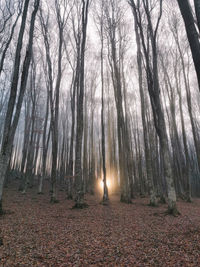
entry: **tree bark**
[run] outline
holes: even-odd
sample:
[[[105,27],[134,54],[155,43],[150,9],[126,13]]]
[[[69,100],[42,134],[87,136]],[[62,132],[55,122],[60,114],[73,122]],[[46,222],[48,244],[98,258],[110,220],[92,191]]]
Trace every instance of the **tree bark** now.
[[[143,129],[144,146],[145,154],[145,159],[147,176],[148,184],[150,192],[150,201],[149,205],[152,206],[156,206],[157,202],[155,190],[153,182],[153,176],[151,162],[150,152],[148,142],[148,134],[146,122],[145,113],[145,102],[143,88],[143,84],[142,65],[142,58],[141,45],[139,35],[137,22],[135,20],[136,44],[137,42],[137,61],[138,65],[139,85],[140,96],[141,106],[142,121]]]
[[[160,95],[160,90],[158,72],[157,46],[157,33],[162,14],[162,1],[160,1],[160,7],[159,14],[157,20],[155,29],[153,29],[151,14],[151,8],[149,2],[146,0],[142,0],[143,5],[148,27],[149,40],[150,42],[152,55],[150,55],[149,47],[146,45],[145,40],[144,30],[142,26],[140,6],[136,7],[134,0],[130,0],[130,4],[132,7],[134,15],[140,30],[140,36],[144,53],[146,66],[146,70],[148,90],[150,98],[153,113],[154,123],[157,134],[159,138],[160,147],[163,159],[164,176],[166,180],[168,192],[168,213],[175,215],[179,213],[176,206],[176,195],[172,173],[172,168],[170,162],[170,154],[168,144],[168,139],[165,121],[164,114],[162,107]]]
[[[22,70],[21,80],[21,84],[15,113],[13,118],[14,109],[16,101],[17,91],[19,76],[19,70],[21,55],[22,43],[26,22],[29,0],[26,0],[24,6],[21,25],[19,35],[16,51],[15,58],[13,77],[11,84],[10,95],[7,110],[4,127],[3,139],[2,144],[0,158],[1,165],[0,186],[0,201],[2,204],[2,198],[3,186],[6,172],[11,154],[12,146],[17,126],[19,119],[24,94],[26,87],[29,69],[32,53],[33,37],[35,21],[36,16],[39,6],[39,0],[35,0],[34,5],[34,9],[32,13],[31,18],[29,33],[29,40],[23,65]]]
[[[76,141],[75,162],[75,185],[76,193],[75,204],[74,208],[81,208],[85,207],[84,198],[83,188],[82,173],[82,158],[83,126],[83,120],[84,116],[83,115],[84,89],[85,84],[84,84],[85,62],[85,54],[86,36],[87,30],[88,14],[89,0],[82,0],[82,21],[81,28],[82,26],[81,33],[82,37],[81,41],[80,54],[80,64],[79,81],[79,85],[77,88],[77,120]]]
[[[187,36],[190,46],[197,76],[199,88],[200,91],[200,46],[199,35],[195,26],[194,18],[192,12],[192,10],[190,4],[188,0],[177,0],[185,25]],[[200,24],[200,7],[199,0],[196,0],[195,3],[195,8],[197,16],[198,24],[198,28]]]

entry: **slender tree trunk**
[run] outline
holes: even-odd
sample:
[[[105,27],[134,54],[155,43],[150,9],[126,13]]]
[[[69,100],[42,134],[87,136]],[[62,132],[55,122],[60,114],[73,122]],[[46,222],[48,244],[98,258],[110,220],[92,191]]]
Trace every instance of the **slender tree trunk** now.
[[[80,58],[80,65],[79,82],[79,86],[77,92],[77,120],[76,141],[75,166],[75,190],[76,188],[75,208],[82,208],[85,206],[84,199],[83,187],[82,176],[82,154],[83,124],[83,120],[84,116],[83,115],[84,90],[85,83],[84,85],[85,61],[85,56],[86,34],[87,30],[88,12],[89,0],[82,0],[82,25],[81,34],[82,34]]]
[[[115,103],[117,111],[117,123],[118,143],[118,147],[119,165],[120,175],[121,197],[121,201],[127,203],[131,203],[131,198],[129,181],[128,170],[128,143],[126,130],[126,126],[123,108],[122,87],[120,68],[119,68],[117,56],[116,41],[115,37],[116,33],[116,27],[111,27],[110,22],[111,18],[107,17],[108,22],[110,29],[110,34],[109,34],[111,49],[111,56],[112,62],[110,62],[112,79],[115,97]]]
[[[75,74],[75,76],[71,90],[71,116],[72,116],[70,141],[69,158],[68,170],[67,187],[67,197],[68,199],[72,199],[73,197],[72,189],[73,183],[73,177],[74,171],[73,173],[74,163],[74,144],[75,126],[75,104],[76,90],[78,75],[78,71],[79,57],[77,57],[77,64]]]
[[[197,76],[199,87],[199,91],[200,89],[200,46],[199,35],[196,28],[195,23],[190,4],[188,0],[177,0],[182,16],[184,21],[187,34],[187,36],[190,46]],[[195,8],[197,17],[198,27],[200,27],[200,2],[199,0],[195,0]]]
[[[151,162],[150,152],[148,142],[148,135],[146,123],[145,112],[145,102],[143,88],[143,83],[142,64],[142,57],[141,46],[138,29],[137,23],[135,20],[136,43],[137,41],[137,61],[138,65],[139,85],[140,94],[141,106],[142,122],[143,128],[144,148],[145,152],[145,156],[146,168],[148,184],[150,192],[150,206],[156,206],[157,204],[156,194],[153,182],[153,176]]]
[[[162,14],[162,1],[159,2],[160,9],[155,29],[153,29],[150,4],[147,0],[142,0],[148,27],[149,40],[150,42],[152,54],[150,58],[150,47],[146,45],[145,39],[144,30],[142,26],[141,15],[141,11],[139,7],[136,7],[134,0],[130,0],[130,4],[132,7],[134,16],[137,22],[140,32],[140,36],[144,53],[146,66],[147,82],[150,99],[153,113],[154,123],[159,140],[163,161],[164,174],[166,181],[168,192],[168,213],[175,215],[179,213],[176,206],[176,194],[174,185],[172,169],[170,161],[170,154],[168,144],[168,139],[165,121],[164,114],[162,107],[160,95],[160,90],[158,73],[157,44],[157,32],[161,18]]]
[[[197,21],[199,32],[200,34],[200,0],[194,0],[195,10]]]
[[[30,128],[31,124],[30,113],[30,96],[27,100],[25,111],[25,118],[24,135],[23,145],[22,154],[22,159],[20,168],[21,176],[19,187],[19,191],[22,191],[24,187],[25,179],[24,173],[25,169],[25,164],[27,159],[28,149],[29,142],[30,136]]]
[[[62,73],[62,64],[61,66],[62,60],[62,56],[63,36],[63,26],[62,22],[58,20],[59,28],[59,40],[58,61],[58,70],[56,83],[55,90],[55,107],[52,114],[51,120],[52,140],[52,159],[51,180],[52,185],[51,198],[51,203],[53,203],[57,202],[56,195],[56,191],[57,173],[58,143],[58,130],[59,110],[59,104],[60,88]],[[58,13],[61,10],[57,10]],[[59,14],[56,15],[59,17]]]
[[[84,109],[85,109],[84,114],[84,131],[83,136],[84,134],[83,141],[83,190],[84,194],[85,194],[87,190],[88,174],[88,127],[87,110],[87,101],[85,98]]]
[[[46,162],[48,146],[50,137],[50,130],[49,128],[48,136],[45,135],[47,135],[47,125],[49,113],[49,94],[47,89],[46,111],[45,116],[43,129],[42,144],[42,174],[40,178],[39,183],[38,194],[42,194],[43,188],[43,182],[45,178],[46,174]],[[47,141],[46,138],[47,137]]]
[[[94,190],[95,174],[95,156],[94,139],[94,108],[92,105],[91,110],[91,121],[90,140],[90,163],[89,186],[89,190],[90,194],[94,195]],[[91,101],[93,101],[92,96],[91,97]]]
[[[39,5],[39,0],[35,0],[34,5],[34,9],[32,13],[31,18],[29,34],[29,40],[23,65],[22,70],[21,80],[21,84],[17,103],[15,113],[13,118],[14,109],[16,101],[19,76],[19,69],[21,57],[21,53],[23,37],[25,28],[28,8],[29,0],[26,0],[24,4],[24,8],[23,12],[21,25],[19,33],[18,41],[16,50],[13,77],[11,84],[10,95],[7,110],[4,127],[3,139],[2,144],[0,158],[0,213],[2,213],[2,200],[3,186],[6,172],[11,155],[12,147],[13,142],[17,126],[19,119],[24,94],[26,87],[29,69],[32,54],[33,36],[34,30],[35,20]]]
[[[103,185],[104,183],[103,190],[103,204],[107,204],[108,200],[108,189],[106,179],[106,167],[105,150],[105,137],[104,114],[104,90],[103,73],[103,46],[102,44],[101,53],[101,73],[102,91],[102,99],[101,116],[101,121],[102,139],[102,150],[103,172]]]
[[[186,134],[185,127],[184,117],[182,101],[182,95],[180,87],[180,82],[179,84],[178,77],[177,68],[175,68],[175,73],[176,85],[179,98],[179,105],[181,121],[182,134],[182,138],[184,147],[185,160],[186,164],[186,175],[187,187],[186,191],[187,201],[190,202],[191,202],[191,188],[190,175],[191,171],[190,160],[189,151],[188,147]]]
[[[19,18],[21,14],[21,7],[19,12],[20,13],[18,13],[14,23],[11,29],[10,37],[9,38],[2,53],[0,63],[0,75],[1,75],[3,68],[4,63],[6,56],[6,54],[12,40],[15,28],[17,24]]]

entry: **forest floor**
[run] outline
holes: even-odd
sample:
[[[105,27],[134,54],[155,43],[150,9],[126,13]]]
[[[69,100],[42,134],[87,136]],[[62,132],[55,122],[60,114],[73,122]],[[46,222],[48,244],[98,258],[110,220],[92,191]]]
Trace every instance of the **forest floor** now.
[[[200,266],[200,199],[194,199],[193,203],[189,204],[182,201],[178,201],[178,207],[181,213],[179,217],[165,216],[166,205],[161,205],[156,208],[148,207],[148,198],[142,198],[134,199],[132,204],[124,204],[119,202],[119,196],[110,196],[110,206],[104,206],[99,204],[100,200],[99,196],[85,196],[89,207],[82,210],[71,209],[73,202],[65,199],[65,192],[59,192],[59,203],[53,205],[49,203],[50,197],[48,191],[43,195],[36,195],[36,189],[28,191],[26,195],[23,195],[13,187],[5,190],[4,197],[4,206],[6,209],[6,214],[0,217],[0,236],[4,242],[0,246],[0,267],[12,267],[16,266],[20,267],[45,266],[59,267],[78,266],[128,266],[139,267],[148,266],[159,266],[163,267],[176,266]]]

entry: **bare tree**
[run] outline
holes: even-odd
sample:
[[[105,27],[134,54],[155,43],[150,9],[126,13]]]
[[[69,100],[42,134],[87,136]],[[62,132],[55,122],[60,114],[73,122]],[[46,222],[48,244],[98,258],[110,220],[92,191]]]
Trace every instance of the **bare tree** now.
[[[101,130],[102,150],[101,148],[102,153],[102,157],[103,177],[103,199],[102,203],[105,204],[109,203],[108,202],[108,189],[106,181],[106,159],[105,136],[105,127],[104,118],[105,114],[104,101],[104,57],[104,8],[105,10],[104,4],[105,6],[104,1],[101,1],[100,6],[100,15],[96,15],[98,16],[97,27],[99,33],[101,45],[100,57],[101,71]]]
[[[138,67],[139,87],[140,94],[141,108],[142,120],[143,130],[144,144],[145,156],[145,160],[147,176],[148,183],[150,191],[150,204],[151,206],[155,206],[157,205],[156,194],[153,181],[153,176],[151,159],[150,152],[148,135],[146,118],[145,111],[145,106],[148,104],[145,101],[143,81],[142,56],[141,43],[141,42],[139,34],[139,30],[136,18],[136,15],[135,18],[135,29],[137,48],[137,61]]]
[[[105,5],[105,9],[106,27],[110,49],[109,50],[109,62],[110,66],[115,98],[116,107],[117,111],[117,128],[118,136],[119,166],[120,172],[121,194],[121,202],[131,203],[131,199],[129,182],[128,169],[128,145],[129,147],[128,141],[126,127],[125,117],[123,107],[122,82],[122,74],[120,71],[119,59],[117,55],[117,28],[120,21],[120,8],[115,1],[111,1],[110,3]]]
[[[162,106],[160,96],[160,90],[158,72],[158,65],[157,42],[157,37],[158,29],[160,22],[162,14],[162,1],[160,1],[159,6],[159,12],[155,27],[153,25],[151,11],[152,13],[153,8],[148,1],[142,0],[142,5],[139,0],[136,5],[134,0],[130,0],[129,2],[133,10],[133,13],[139,27],[140,31],[140,36],[142,44],[145,59],[146,67],[146,71],[148,90],[151,102],[152,110],[153,111],[154,123],[159,139],[161,151],[163,157],[164,173],[167,184],[168,196],[168,212],[171,214],[176,215],[179,213],[176,206],[176,195],[172,173],[172,169],[170,161],[170,154],[168,144],[168,139],[166,125]],[[145,36],[144,29],[142,25],[142,21],[141,6],[144,8],[144,12],[148,27],[147,38],[149,38],[145,43]],[[150,58],[150,51],[152,52]]]
[[[17,14],[16,18],[11,28],[11,29],[8,39],[7,39],[2,52],[0,62],[0,74],[1,76],[1,71],[2,73],[4,63],[6,56],[7,51],[13,38],[14,31],[17,24],[17,23],[22,11],[22,7],[20,2],[18,6]],[[0,32],[3,32],[3,28],[5,28],[5,23],[6,23],[8,18],[6,18],[5,22],[4,20],[4,25],[1,31]],[[12,14],[11,12],[9,17],[9,19]]]
[[[22,16],[22,20],[16,49],[15,56],[15,60],[13,68],[13,76],[11,84],[9,101],[8,103],[6,116],[5,120],[3,138],[0,156],[0,213],[2,213],[2,198],[3,186],[6,172],[8,165],[9,160],[11,156],[12,146],[17,126],[19,119],[24,94],[26,87],[29,69],[32,54],[33,38],[34,28],[36,15],[39,7],[39,0],[35,0],[34,5],[34,9],[32,13],[31,18],[29,33],[29,40],[24,61],[22,69],[20,89],[18,99],[16,104],[18,82],[19,80],[19,73],[20,69],[19,68],[21,60],[21,53],[23,37],[26,23],[27,14],[28,10],[29,0],[26,0],[24,4],[24,8]],[[15,103],[16,105],[16,109],[14,114]]]
[[[84,199],[83,187],[82,176],[82,159],[83,125],[83,117],[84,119],[83,112],[84,93],[85,89],[84,87],[85,59],[85,50],[87,33],[88,13],[89,4],[89,0],[82,0],[81,2],[82,6],[81,21],[81,32],[79,32],[81,40],[80,47],[80,67],[78,75],[77,96],[77,123],[76,136],[75,159],[75,191],[76,189],[75,205],[74,207],[78,208],[82,208],[85,206]]]
[[[51,120],[50,125],[51,129],[52,151],[52,155],[51,178],[51,202],[53,203],[57,202],[56,195],[57,166],[58,160],[58,131],[59,109],[60,88],[62,76],[62,58],[64,42],[64,29],[66,25],[69,14],[67,11],[67,1],[63,1],[55,0],[55,6],[56,18],[58,29],[58,48],[57,69],[57,73],[55,87],[55,89],[53,85],[53,65],[50,53],[50,43],[48,30],[49,24],[48,26],[49,20],[49,13],[45,22],[41,10],[40,14],[40,18],[43,34],[46,52],[46,57],[48,69],[49,89],[49,96],[51,115]]]
[[[195,25],[195,21],[190,3],[188,0],[177,0],[185,25],[185,28],[187,33],[187,37],[190,45],[191,50],[197,76],[199,87],[199,91],[200,89],[200,45],[199,36],[200,32],[198,32],[196,27]],[[200,31],[200,1],[198,0],[194,0],[195,6],[196,16],[197,18],[198,28]]]

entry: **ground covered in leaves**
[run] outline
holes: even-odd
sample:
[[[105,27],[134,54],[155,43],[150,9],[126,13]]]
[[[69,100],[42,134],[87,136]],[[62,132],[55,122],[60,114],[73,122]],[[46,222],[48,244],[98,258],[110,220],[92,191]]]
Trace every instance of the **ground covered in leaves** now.
[[[5,190],[4,199],[4,207],[6,207],[6,214],[0,217],[0,236],[3,242],[0,245],[0,266],[11,267],[17,266],[21,267],[44,266],[60,267],[77,266],[157,266],[165,267],[172,266],[200,266],[200,200],[195,198],[192,204],[178,201],[178,207],[181,213],[179,217],[166,216],[164,212],[166,209],[166,205],[161,205],[157,208],[148,207],[148,198],[140,198],[133,200],[133,204],[126,204],[120,203],[117,196],[111,196],[110,206],[104,206],[99,204],[100,198],[97,196],[86,196],[86,200],[89,205],[88,209],[78,210],[71,209],[73,202],[65,199],[65,192],[59,192],[59,203],[53,205],[48,202],[50,198],[48,192],[43,195],[37,195],[35,190],[30,191],[24,196],[14,188],[9,188]]]

